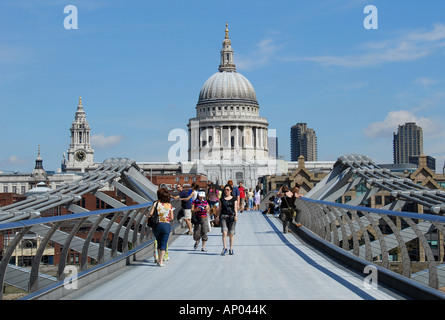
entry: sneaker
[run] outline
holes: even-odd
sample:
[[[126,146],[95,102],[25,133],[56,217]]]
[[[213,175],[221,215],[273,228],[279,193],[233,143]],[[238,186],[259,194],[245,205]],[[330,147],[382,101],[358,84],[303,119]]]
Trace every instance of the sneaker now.
[[[221,253],[222,256],[223,254],[223,256],[227,253],[227,249],[225,248],[224,248]]]
[[[201,251],[206,252],[207,252],[207,249],[206,248],[202,248]]]
[[[194,246],[195,251],[198,247],[199,242],[196,242],[194,245]]]
[[[230,249],[229,251],[229,255],[234,255],[234,253],[233,249]]]

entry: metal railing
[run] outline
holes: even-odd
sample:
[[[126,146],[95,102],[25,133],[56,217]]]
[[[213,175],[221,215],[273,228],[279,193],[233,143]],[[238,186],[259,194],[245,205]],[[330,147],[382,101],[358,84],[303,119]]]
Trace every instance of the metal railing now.
[[[0,224],[1,255],[0,266],[0,284],[2,289],[0,293],[0,299],[16,299],[58,284],[67,283],[67,288],[71,285],[66,278],[76,274],[86,273],[108,263],[112,260],[128,259],[129,255],[145,249],[153,244],[154,240],[152,230],[146,224],[148,214],[153,202],[148,202],[142,204],[125,207],[93,211]],[[180,209],[180,201],[173,200],[172,204],[175,209],[175,218]],[[179,227],[176,218],[173,228]]]
[[[445,286],[444,242],[445,228],[445,216],[376,209],[367,207],[355,206],[323,201],[303,197],[296,200],[296,205],[299,210],[297,219],[307,229],[329,243],[353,255],[401,275],[431,288],[443,291]]]

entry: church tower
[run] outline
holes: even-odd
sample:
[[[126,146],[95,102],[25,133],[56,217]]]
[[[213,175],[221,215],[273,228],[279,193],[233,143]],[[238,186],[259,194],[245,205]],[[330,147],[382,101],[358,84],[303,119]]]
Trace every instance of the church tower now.
[[[48,183],[48,177],[46,172],[43,167],[43,159],[41,158],[40,151],[40,146],[39,144],[38,151],[38,155],[35,161],[35,167],[31,174],[30,183],[31,188],[35,187],[40,183],[44,183],[45,187]]]
[[[83,107],[81,97],[79,101],[74,121],[73,121],[70,129],[71,135],[71,139],[70,148],[67,152],[67,158],[65,166],[66,171],[83,172],[89,167],[93,166],[94,162],[94,151],[91,147],[90,136],[90,127],[86,119],[86,115]]]

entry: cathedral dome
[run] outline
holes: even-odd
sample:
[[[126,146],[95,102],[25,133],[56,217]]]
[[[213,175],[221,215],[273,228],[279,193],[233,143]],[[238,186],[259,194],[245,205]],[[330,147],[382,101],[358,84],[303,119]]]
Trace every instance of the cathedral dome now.
[[[257,100],[255,91],[252,85],[247,78],[246,78],[240,73],[232,71],[221,71],[214,74],[205,82],[200,91],[198,104],[210,102],[216,102],[219,100],[243,100],[257,104]]]
[[[202,104],[218,102],[237,101],[258,104],[255,91],[248,79],[236,71],[236,67],[234,61],[234,53],[231,45],[231,41],[228,34],[228,27],[226,23],[225,37],[221,52],[221,61],[217,73],[214,74],[205,82],[200,91],[198,105]]]

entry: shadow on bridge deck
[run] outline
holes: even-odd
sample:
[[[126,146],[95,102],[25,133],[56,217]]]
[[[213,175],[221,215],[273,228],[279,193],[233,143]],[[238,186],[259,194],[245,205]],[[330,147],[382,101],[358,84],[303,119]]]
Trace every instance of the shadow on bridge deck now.
[[[83,288],[78,289],[63,299],[96,300],[130,299],[135,300],[155,299],[186,300],[292,300],[296,299],[341,300],[403,299],[403,297],[381,286],[377,289],[364,287],[365,274],[358,274],[350,269],[337,263],[316,249],[309,246],[290,233],[282,234],[282,225],[279,219],[256,212],[240,213],[236,228],[234,255],[221,256],[222,244],[220,227],[212,227],[206,247],[209,251],[201,252],[201,246],[195,251],[193,247],[194,242],[191,235],[179,235],[169,246],[169,258],[163,269],[155,264],[152,256],[132,263],[121,271],[109,275]]]

